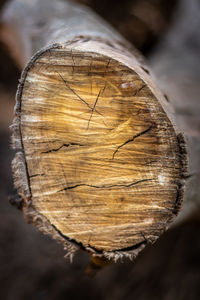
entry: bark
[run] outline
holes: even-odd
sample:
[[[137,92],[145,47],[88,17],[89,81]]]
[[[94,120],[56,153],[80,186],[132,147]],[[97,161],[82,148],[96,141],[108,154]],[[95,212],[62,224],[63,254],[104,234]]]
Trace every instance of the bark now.
[[[176,127],[172,112],[166,99],[152,81],[150,72],[135,49],[107,24],[91,11],[85,7],[62,1],[14,1],[5,9],[3,20],[20,38],[20,60],[22,65],[29,60],[22,74],[18,88],[13,126],[13,147],[19,150],[13,161],[13,169],[15,186],[23,200],[23,211],[28,221],[36,225],[39,229],[64,243],[70,256],[78,248],[86,249],[95,255],[116,259],[125,256],[132,258],[142,250],[148,242],[154,242],[162,233],[177,214],[183,197],[184,182],[187,166],[187,158],[183,136]]]

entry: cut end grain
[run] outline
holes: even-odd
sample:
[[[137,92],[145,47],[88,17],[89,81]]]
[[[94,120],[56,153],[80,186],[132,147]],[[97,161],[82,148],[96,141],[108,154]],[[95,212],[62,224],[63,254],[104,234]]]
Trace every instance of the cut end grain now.
[[[142,249],[147,242],[156,240],[176,213],[182,198],[182,180],[185,170],[184,163],[184,141],[179,139],[170,120],[147,83],[131,68],[109,56],[98,53],[81,51],[64,47],[54,47],[40,53],[25,70],[18,94],[17,114],[14,135],[15,144],[22,146],[23,160],[26,169],[23,173],[24,181],[13,168],[18,188],[24,188],[31,201],[28,206],[47,223],[46,229],[51,227],[61,239],[100,255],[120,257],[121,254]]]

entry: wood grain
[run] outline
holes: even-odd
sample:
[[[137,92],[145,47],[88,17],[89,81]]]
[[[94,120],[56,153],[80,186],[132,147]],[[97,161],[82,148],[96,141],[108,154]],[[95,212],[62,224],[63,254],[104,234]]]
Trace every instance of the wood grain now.
[[[27,75],[23,90],[21,109],[21,132],[28,170],[33,207],[38,212],[45,216],[63,235],[80,243],[85,247],[91,247],[99,251],[104,250],[108,251],[126,248],[159,235],[173,214],[178,188],[177,183],[182,166],[179,158],[179,150],[176,137],[173,128],[161,107],[147,86],[135,72],[111,58],[89,52],[83,55],[79,51],[64,49],[55,49],[40,56]]]

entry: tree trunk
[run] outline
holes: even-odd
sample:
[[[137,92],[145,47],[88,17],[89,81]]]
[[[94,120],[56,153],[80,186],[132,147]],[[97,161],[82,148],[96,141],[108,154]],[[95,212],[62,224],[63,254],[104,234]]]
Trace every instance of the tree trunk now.
[[[137,51],[107,24],[91,11],[85,7],[62,1],[18,1],[13,1],[4,11],[3,20],[20,39],[19,46],[24,51],[18,51],[20,64],[30,59],[23,72],[17,92],[16,115],[12,126],[13,132],[13,148],[19,149],[13,161],[13,169],[15,186],[23,200],[23,211],[28,221],[36,225],[39,229],[64,243],[70,255],[78,248],[83,248],[96,255],[117,259],[124,256],[133,257],[149,242],[154,242],[167,227],[177,213],[183,196],[184,179],[186,175],[187,161],[184,138],[176,127],[169,105],[151,79],[150,73]]]

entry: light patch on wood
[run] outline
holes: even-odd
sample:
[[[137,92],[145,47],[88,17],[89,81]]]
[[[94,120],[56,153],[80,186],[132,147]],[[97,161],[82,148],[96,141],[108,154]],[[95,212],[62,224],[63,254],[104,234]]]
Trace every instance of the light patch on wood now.
[[[146,219],[145,222],[144,220],[145,224],[151,224],[155,221],[154,220],[153,218],[148,218],[150,219]]]
[[[159,184],[163,186],[166,184],[166,180],[165,176],[164,176],[161,174],[159,174],[158,177]]]
[[[21,116],[23,117],[21,118],[23,122],[31,122],[29,123],[33,122],[37,122],[42,120],[41,119],[40,116],[36,115],[32,115],[28,116],[29,115],[23,115],[25,116]]]
[[[126,83],[122,83],[121,86],[123,88],[133,87],[134,85],[134,83],[132,82],[124,82]]]

